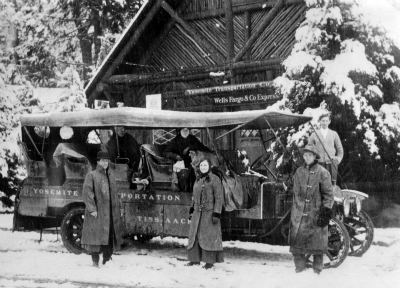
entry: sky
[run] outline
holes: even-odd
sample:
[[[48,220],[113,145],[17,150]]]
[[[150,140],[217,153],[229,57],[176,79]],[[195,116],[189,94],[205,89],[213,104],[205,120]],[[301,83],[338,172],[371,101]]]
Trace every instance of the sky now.
[[[360,11],[364,16],[366,20],[375,26],[379,26],[384,28],[387,32],[389,37],[393,40],[398,47],[400,47],[400,0],[357,0],[360,7]]]

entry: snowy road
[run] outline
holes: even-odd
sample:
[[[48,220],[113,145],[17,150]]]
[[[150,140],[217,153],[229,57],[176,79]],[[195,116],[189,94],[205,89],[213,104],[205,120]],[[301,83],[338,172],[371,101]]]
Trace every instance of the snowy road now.
[[[295,275],[291,256],[288,247],[230,241],[224,242],[225,252],[225,262],[208,271],[204,270],[199,267],[185,267],[185,240],[170,238],[153,240],[149,243],[129,248],[113,256],[113,261],[99,268],[92,268],[90,257],[86,255],[75,255],[67,252],[56,234],[44,234],[42,243],[38,243],[39,233],[33,232],[11,232],[12,215],[0,215],[0,287],[51,287],[66,288],[89,287],[217,287],[283,287],[333,287],[350,288],[359,287],[367,288],[377,287],[394,288],[400,287],[400,229],[377,229],[374,244],[362,258],[349,257],[339,268],[326,270],[317,277],[311,270]]]

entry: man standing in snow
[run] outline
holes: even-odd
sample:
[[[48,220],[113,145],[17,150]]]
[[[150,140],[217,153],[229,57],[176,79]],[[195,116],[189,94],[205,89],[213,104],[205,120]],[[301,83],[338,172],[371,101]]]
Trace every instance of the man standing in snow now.
[[[122,243],[122,227],[120,203],[118,198],[116,182],[114,173],[109,167],[110,156],[107,152],[101,151],[97,155],[97,168],[89,173],[86,177],[83,187],[83,198],[86,206],[85,215],[82,232],[82,238],[81,242],[84,248],[92,255],[93,266],[98,267],[99,263],[99,254],[103,252],[103,265],[111,259],[114,248],[118,249]]]
[[[333,205],[333,193],[331,179],[329,172],[318,163],[319,156],[315,146],[307,145],[304,149],[303,157],[305,164],[297,169],[293,181],[293,203],[291,211],[290,230],[289,240],[290,250],[294,257],[295,268],[297,273],[304,271],[306,268],[306,254],[313,255],[313,268],[315,273],[319,274],[323,268],[323,254],[327,251],[328,241],[328,226],[331,215],[331,209]]]
[[[330,117],[330,113],[324,113],[319,117],[320,129],[316,130],[311,136],[309,140],[309,144],[314,145],[316,148],[320,156],[319,163],[323,166],[330,172],[332,180],[332,184],[336,185],[338,170],[338,164],[342,161],[343,155],[343,147],[340,139],[336,131],[332,130],[328,128],[331,121]]]

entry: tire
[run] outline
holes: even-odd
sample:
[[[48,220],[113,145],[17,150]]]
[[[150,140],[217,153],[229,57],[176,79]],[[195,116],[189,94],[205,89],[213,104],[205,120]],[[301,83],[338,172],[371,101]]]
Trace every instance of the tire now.
[[[324,257],[324,268],[335,268],[339,266],[343,263],[347,256],[350,248],[350,237],[344,224],[340,221],[335,218],[332,218],[328,226],[328,250]],[[307,266],[312,267],[311,259],[311,255],[306,255],[308,261]]]
[[[330,222],[328,226],[328,251],[325,255],[328,261],[324,262],[324,268],[335,268],[339,266],[343,263],[349,252],[350,244],[350,237],[344,224],[337,219],[333,218]]]
[[[63,243],[67,250],[72,253],[77,254],[85,253],[85,249],[81,245],[82,227],[83,229],[84,213],[85,209],[82,207],[75,207],[68,211],[65,215],[62,221],[61,226],[61,235]]]
[[[368,214],[364,211],[360,211],[359,215],[352,217],[348,217],[344,219],[344,223],[347,229],[350,236],[350,247],[349,256],[361,257],[370,247],[373,241],[374,233],[374,226],[372,221]]]

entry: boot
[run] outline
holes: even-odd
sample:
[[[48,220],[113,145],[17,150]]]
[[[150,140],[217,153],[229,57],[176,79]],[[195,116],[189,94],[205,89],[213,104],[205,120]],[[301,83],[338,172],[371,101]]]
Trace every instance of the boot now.
[[[107,262],[111,260],[112,260],[112,259],[111,255],[110,257],[104,257],[104,256],[103,254],[103,259],[102,264],[105,265],[106,263]]]
[[[202,268],[206,269],[207,270],[213,267],[213,264],[209,263],[206,263]]]
[[[92,259],[92,263],[93,267],[99,267],[99,255],[97,254],[93,254],[91,255]]]
[[[191,266],[200,265],[200,262],[193,262],[191,261],[186,264],[184,265],[187,266]]]

